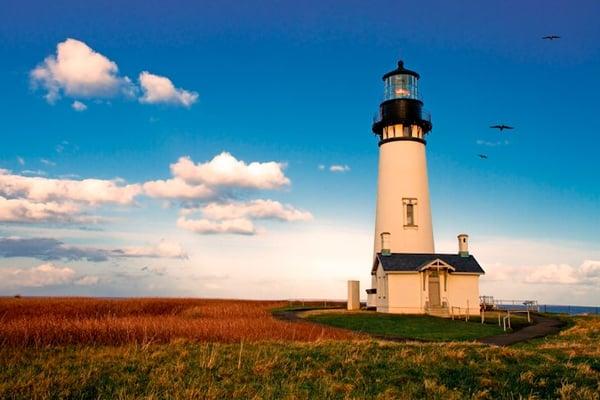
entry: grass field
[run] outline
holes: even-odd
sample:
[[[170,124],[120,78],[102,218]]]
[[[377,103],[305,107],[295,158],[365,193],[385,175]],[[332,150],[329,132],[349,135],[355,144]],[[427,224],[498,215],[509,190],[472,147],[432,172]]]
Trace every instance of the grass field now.
[[[297,341],[312,341],[324,339],[349,339],[358,337],[351,332],[304,322],[294,323],[273,319],[270,309],[287,306],[287,302],[192,299],[125,299],[117,300],[82,298],[0,298],[0,346],[37,346],[83,344],[106,345],[166,343],[176,339],[223,342],[292,340]]]
[[[470,321],[445,319],[427,316],[401,315],[395,315],[370,312],[359,312],[349,313],[327,312],[307,315],[306,319],[323,324],[390,338],[403,338],[433,341],[457,341],[472,340],[483,337],[505,333],[497,324],[482,324],[475,318]]]
[[[68,300],[20,299],[30,301],[16,305],[10,300],[0,300],[2,327],[8,321],[35,321],[47,313],[57,320],[52,330],[35,333],[38,341],[6,339],[6,330],[1,331],[5,341],[0,348],[0,399],[48,399],[52,398],[103,399],[118,398],[181,399],[204,398],[212,399],[235,398],[287,399],[352,398],[409,399],[422,398],[455,399],[536,399],[549,398],[598,400],[600,391],[600,318],[580,317],[570,319],[570,327],[557,335],[508,348],[501,348],[466,342],[426,343],[394,343],[369,339],[334,329],[317,327],[309,322],[293,323],[273,319],[268,309],[286,306],[278,302],[248,302],[213,300],[119,300],[106,305],[104,300],[74,299]],[[102,338],[113,338],[114,344],[99,344],[90,336],[71,333],[70,340],[56,340],[61,323],[71,332],[79,332],[74,321],[96,319],[108,324],[119,318],[132,318],[132,314],[155,319],[152,330],[163,324],[160,340],[140,340],[139,327],[127,336],[128,340],[116,339],[113,333]],[[191,334],[192,330],[170,327],[171,318],[182,318],[176,325],[197,319],[196,328],[206,322],[201,334]],[[244,307],[249,307],[251,316],[244,317]],[[65,301],[61,308],[51,301]],[[264,329],[281,329],[274,334]],[[207,334],[211,329],[217,329],[219,333]],[[239,328],[249,323],[250,329]]]

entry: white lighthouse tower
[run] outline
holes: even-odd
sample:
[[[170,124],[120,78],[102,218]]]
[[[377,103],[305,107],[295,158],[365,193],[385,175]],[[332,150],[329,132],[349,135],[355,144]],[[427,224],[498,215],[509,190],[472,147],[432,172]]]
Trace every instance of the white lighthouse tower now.
[[[372,128],[379,139],[379,163],[373,264],[371,268],[372,286],[367,291],[367,306],[381,312],[411,314],[427,314],[449,318],[451,310],[456,310],[461,315],[479,315],[479,276],[485,273],[474,256],[469,253],[467,235],[460,234],[458,252],[449,254],[435,253],[429,195],[426,156],[426,136],[432,127],[430,116],[421,109],[423,105],[418,88],[419,74],[405,68],[401,60],[396,69],[384,75],[384,98]]]
[[[377,117],[372,128],[374,133],[379,136],[379,158],[374,253],[434,253],[434,245],[429,196],[426,155],[426,135],[432,127],[429,115],[423,111],[418,87],[419,73],[404,68],[403,61],[398,61],[398,68],[384,75],[384,97]]]

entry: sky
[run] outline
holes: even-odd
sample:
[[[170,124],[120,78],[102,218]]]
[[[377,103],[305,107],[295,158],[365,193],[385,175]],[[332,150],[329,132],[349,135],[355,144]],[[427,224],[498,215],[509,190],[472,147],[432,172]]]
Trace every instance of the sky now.
[[[427,140],[428,169],[436,251],[455,253],[457,233],[469,233],[472,251],[487,273],[481,280],[481,294],[510,299],[532,298],[548,304],[600,304],[600,121],[597,117],[600,87],[600,5],[597,1],[457,2],[354,1],[258,2],[142,1],[39,2],[3,0],[0,23],[0,295],[163,296],[249,298],[344,298],[347,279],[361,279],[361,288],[368,288],[372,253],[378,147],[370,125],[383,95],[382,75],[403,59],[407,67],[419,71],[424,107],[432,113],[433,129]],[[501,133],[488,127],[499,122],[516,127]],[[550,33],[562,36],[558,41],[541,40]]]

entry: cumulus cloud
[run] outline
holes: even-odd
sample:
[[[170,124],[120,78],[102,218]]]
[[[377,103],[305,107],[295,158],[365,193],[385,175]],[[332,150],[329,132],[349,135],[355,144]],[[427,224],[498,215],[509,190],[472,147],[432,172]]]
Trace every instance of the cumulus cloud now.
[[[596,286],[600,285],[600,261],[586,260],[578,266],[574,266],[567,264],[552,264],[533,266],[517,266],[496,265],[488,266],[486,272],[486,280],[491,281],[505,281],[520,282],[530,284],[580,285],[587,286]]]
[[[290,180],[285,175],[283,171],[286,165],[276,162],[252,162],[248,164],[241,160],[238,160],[228,152],[222,152],[206,163],[196,164],[188,157],[182,157],[175,163],[171,165],[172,174],[190,184],[202,184],[212,187],[232,187],[252,189],[276,189],[290,184]]]
[[[0,284],[4,287],[40,287],[58,285],[70,283],[75,279],[76,273],[73,269],[65,267],[63,268],[58,267],[51,263],[47,263],[28,269],[6,268],[0,269]]]
[[[177,226],[183,229],[191,231],[200,234],[233,234],[252,235],[256,233],[256,231],[252,221],[244,218],[232,219],[221,221],[214,221],[206,219],[190,219],[183,215],[177,220]]]
[[[121,92],[127,92],[131,90],[131,83],[128,77],[119,77],[117,64],[91,48],[85,43],[75,39],[69,38],[57,45],[56,53],[45,58],[46,59],[30,72],[32,83],[36,86],[40,86],[46,90],[46,98],[49,103],[55,102],[63,94],[73,97],[102,97],[111,96]]]
[[[122,249],[113,250],[109,253],[113,256],[128,257],[164,258],[185,259],[188,257],[186,252],[180,243],[163,239],[158,244],[154,245],[135,247],[126,247]]]
[[[29,238],[7,237],[0,239],[0,257],[8,258],[13,257],[21,257],[34,258],[46,261],[66,260],[71,261],[86,260],[92,262],[101,262],[106,261],[110,258],[161,258],[184,259],[188,257],[184,249],[179,243],[163,239],[157,243],[144,246],[118,248],[114,249],[68,245],[61,241],[51,238]]]
[[[271,219],[283,221],[305,221],[313,218],[310,213],[276,201],[259,199],[246,202],[231,201],[240,191],[279,189],[291,183],[284,173],[285,164],[277,162],[247,162],[237,159],[228,152],[223,152],[203,163],[195,163],[188,157],[182,157],[170,166],[173,177],[165,180],[154,180],[139,184],[127,184],[122,180],[82,179],[34,177],[13,174],[9,171],[0,169],[0,221],[11,222],[101,222],[101,217],[88,215],[89,208],[109,204],[132,205],[137,195],[145,194],[150,197],[185,201],[186,211],[179,216],[178,226],[195,232],[206,233],[231,233],[252,234],[257,233],[252,220],[261,219]],[[200,219],[188,218],[193,211],[203,213]]]
[[[131,204],[136,196],[141,192],[141,186],[137,184],[128,185],[117,179],[113,180],[87,179],[82,180],[64,179],[55,179],[39,177],[28,177],[10,174],[7,170],[0,170],[0,195],[9,199],[22,198],[32,201],[39,202],[67,201],[78,202],[94,205],[107,203],[124,204]]]
[[[203,199],[211,197],[215,194],[213,190],[203,184],[189,184],[180,178],[172,178],[174,179],[150,181],[143,184],[144,193],[151,197],[170,199]]]
[[[284,221],[306,221],[312,219],[312,214],[306,211],[299,210],[289,205],[284,205],[278,201],[258,199],[246,203],[240,202],[234,202],[225,204],[217,203],[211,203],[201,208],[201,210],[204,217],[215,220],[244,218],[261,219],[274,219]]]
[[[71,106],[75,111],[81,112],[87,110],[87,105],[80,101],[77,100],[73,102]]]
[[[253,220],[270,219],[288,222],[299,221],[306,221],[312,219],[312,214],[306,211],[299,210],[289,205],[284,205],[277,201],[257,199],[249,202],[211,203],[197,209],[182,209],[177,224],[180,228],[201,234],[219,234],[223,233],[251,235],[258,233]],[[201,218],[194,220],[191,216],[196,213],[201,213]]]
[[[29,268],[4,268],[0,269],[0,288],[6,289],[21,288],[35,288],[70,284],[91,286],[96,285],[100,279],[96,276],[78,276],[76,272],[72,269],[67,267],[59,267],[52,263],[46,263],[35,267]]]
[[[99,218],[83,215],[81,209],[77,204],[70,202],[59,202],[53,201],[38,203],[40,202],[33,202],[27,199],[11,199],[0,196],[0,222],[39,222],[43,221],[66,222],[82,222],[80,223],[98,222]]]
[[[30,72],[30,79],[33,86],[42,88],[46,91],[45,98],[49,103],[53,103],[64,96],[75,98],[103,98],[120,96],[133,98],[142,93],[138,100],[143,103],[166,103],[181,106],[188,108],[198,100],[198,93],[180,88],[176,88],[169,78],[144,71],[139,74],[139,87],[132,82],[130,78],[120,75],[117,64],[82,41],[70,38],[57,44],[55,53],[48,56]],[[74,100],[71,105],[74,110],[79,112],[87,110],[87,106],[79,100]]]
[[[153,74],[146,71],[143,71],[139,76],[139,81],[143,94],[140,98],[140,102],[145,103],[164,103],[183,106],[188,108],[198,100],[198,93],[186,90],[180,88],[176,88],[170,79],[166,77]]]
[[[350,167],[347,165],[338,165],[334,164],[329,167],[330,172],[346,172],[350,171]]]

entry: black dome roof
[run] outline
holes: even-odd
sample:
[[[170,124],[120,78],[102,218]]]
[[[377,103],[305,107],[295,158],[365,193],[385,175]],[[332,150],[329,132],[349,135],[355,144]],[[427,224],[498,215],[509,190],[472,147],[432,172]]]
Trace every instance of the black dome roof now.
[[[383,75],[382,79],[384,80],[391,76],[396,75],[404,74],[407,75],[411,75],[417,78],[419,80],[420,76],[417,72],[404,68],[404,63],[401,59],[398,62],[398,68]]]

